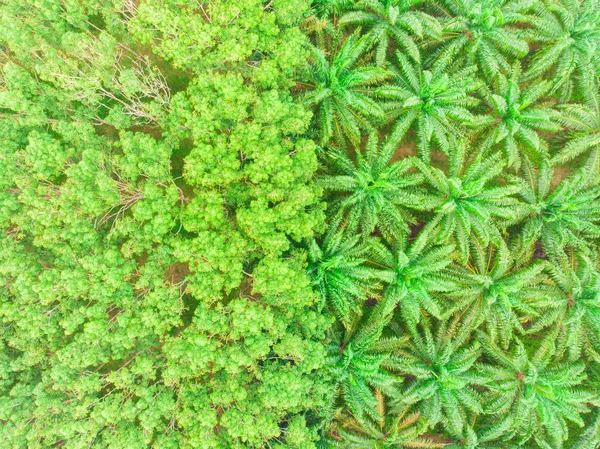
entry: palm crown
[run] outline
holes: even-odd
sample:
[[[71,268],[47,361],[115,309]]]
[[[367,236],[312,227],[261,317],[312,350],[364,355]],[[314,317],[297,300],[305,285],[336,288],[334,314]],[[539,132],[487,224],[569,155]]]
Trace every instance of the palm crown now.
[[[316,108],[321,144],[325,145],[332,137],[339,143],[344,143],[348,138],[355,145],[359,144],[361,130],[373,130],[376,122],[386,118],[383,109],[373,98],[373,85],[387,79],[390,74],[385,69],[375,66],[361,66],[358,62],[370,45],[370,38],[355,32],[346,39],[333,58],[328,58],[325,51],[311,45],[313,62],[307,72],[310,90],[303,96],[302,101],[308,108]]]

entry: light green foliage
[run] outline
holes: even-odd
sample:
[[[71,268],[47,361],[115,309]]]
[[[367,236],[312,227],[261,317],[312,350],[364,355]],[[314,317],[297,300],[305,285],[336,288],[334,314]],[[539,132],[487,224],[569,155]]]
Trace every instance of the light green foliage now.
[[[323,226],[320,190],[311,180],[317,167],[314,143],[303,137],[311,114],[291,98],[292,76],[306,57],[305,39],[297,26],[310,5],[307,1],[242,2],[218,1],[202,2],[158,1],[48,2],[3,3],[0,9],[0,233],[0,448],[216,448],[269,447],[314,449],[321,414],[332,385],[320,372],[327,356],[323,340],[331,319],[322,313],[306,273],[306,251],[293,246]]]

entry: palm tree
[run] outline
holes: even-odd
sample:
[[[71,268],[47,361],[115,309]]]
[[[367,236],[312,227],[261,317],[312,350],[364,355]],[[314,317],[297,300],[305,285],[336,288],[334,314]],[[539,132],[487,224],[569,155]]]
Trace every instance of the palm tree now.
[[[395,298],[389,296],[382,299],[365,318],[355,317],[351,323],[342,329],[338,327],[333,327],[328,359],[331,374],[350,412],[359,419],[371,418],[376,420],[379,414],[377,391],[392,396],[399,395],[398,385],[402,379],[391,372],[394,368],[392,361],[393,354],[407,342],[405,338],[388,338],[382,337],[383,330],[390,320],[395,306]]]
[[[321,146],[327,144],[332,137],[340,144],[344,144],[348,138],[354,145],[359,146],[361,130],[371,131],[375,129],[375,122],[385,120],[385,114],[380,104],[373,99],[373,86],[388,78],[391,73],[380,67],[360,64],[360,59],[371,44],[369,36],[361,36],[358,30],[346,38],[341,48],[330,57],[321,49],[310,45],[313,60],[307,71],[307,83],[302,83],[311,88],[302,98],[303,104],[307,107],[316,109],[316,123],[319,129]]]
[[[404,322],[409,328],[414,328],[421,320],[421,309],[438,318],[442,315],[442,306],[437,296],[455,289],[456,285],[445,269],[452,261],[451,255],[454,251],[453,245],[436,245],[431,243],[426,231],[421,231],[420,235],[410,244],[406,233],[398,236],[396,241],[389,247],[376,242],[372,246],[372,263],[381,269],[378,276],[388,284],[383,295],[394,297],[400,306],[400,312]]]
[[[441,27],[438,21],[432,16],[416,8],[423,0],[359,0],[353,5],[353,10],[343,15],[339,21],[339,25],[351,24],[365,26],[369,29],[368,34],[376,45],[376,63],[381,66],[386,62],[391,41],[400,48],[416,62],[420,62],[420,57],[417,40],[426,37],[438,40],[441,36]]]
[[[552,88],[552,84],[547,80],[531,83],[522,91],[519,82],[521,71],[520,63],[516,63],[513,67],[509,77],[499,74],[496,78],[493,91],[487,88],[482,90],[485,98],[492,109],[492,113],[489,119],[489,131],[485,133],[482,143],[483,148],[490,149],[499,146],[503,150],[508,166],[514,165],[519,166],[521,162],[521,152],[531,158],[538,159],[542,156],[547,156],[548,146],[540,133],[554,133],[561,130],[562,126],[558,122],[558,114],[552,109],[545,107],[535,107],[536,102]]]
[[[308,275],[321,297],[321,303],[329,305],[340,320],[348,325],[353,320],[355,315],[360,315],[362,302],[370,296],[375,295],[379,287],[377,281],[379,274],[377,270],[366,266],[367,256],[369,248],[368,244],[360,242],[358,236],[350,237],[330,232],[325,237],[320,247],[314,239],[310,242],[308,254],[309,258]]]
[[[415,160],[415,165],[430,187],[430,197],[421,203],[423,210],[433,210],[434,214],[433,219],[428,222],[426,227],[435,229],[431,233],[441,244],[452,237],[457,246],[462,263],[466,263],[469,255],[472,235],[484,246],[500,242],[504,220],[516,220],[524,215],[525,211],[515,195],[519,190],[519,186],[513,183],[504,183],[496,179],[501,172],[504,165],[501,155],[497,153],[484,160],[482,153],[475,155],[468,166],[464,163],[466,148],[464,142],[456,145],[450,155],[448,176],[440,169],[427,165],[419,160]]]
[[[520,228],[520,232],[524,241],[532,245],[540,240],[545,253],[558,256],[566,245],[574,246],[584,252],[588,251],[588,247],[600,237],[600,186],[592,181],[586,171],[581,170],[564,180],[552,190],[552,183],[553,171],[548,160],[543,160],[537,168],[527,161],[523,164],[520,177],[513,180],[521,185],[520,196],[530,211],[528,219],[523,222]]]
[[[536,2],[530,22],[533,27],[532,38],[542,46],[536,53],[525,74],[525,79],[529,80],[551,71],[556,90],[561,87],[563,100],[567,100],[572,95],[574,84],[574,73],[585,77],[591,65],[597,74],[600,67],[600,14],[600,2],[596,0],[547,0],[543,2]]]
[[[390,140],[399,141],[413,124],[416,128],[418,153],[425,163],[430,161],[430,146],[434,141],[444,153],[449,154],[451,147],[450,136],[462,136],[467,126],[476,126],[476,117],[465,107],[476,105],[478,101],[471,93],[478,88],[479,84],[473,76],[474,67],[458,71],[451,75],[435,68],[431,71],[425,70],[418,64],[410,61],[404,54],[396,52],[399,65],[394,85],[386,85],[376,89],[377,96],[388,101],[383,106],[389,119],[395,123],[390,135]]]
[[[346,411],[341,412],[337,418],[334,431],[343,442],[338,446],[347,449],[370,449],[401,448],[429,449],[446,447],[447,443],[434,441],[422,435],[428,427],[420,418],[420,413],[411,411],[408,406],[403,410],[398,410],[394,413],[389,412],[386,398],[379,390],[375,390],[375,396],[377,400],[377,410],[378,414],[376,418],[364,417],[359,419]]]
[[[435,62],[441,66],[441,70],[446,71],[451,63],[455,68],[457,63],[463,66],[477,65],[480,71],[489,82],[499,73],[507,73],[515,59],[524,57],[530,51],[524,33],[518,26],[527,23],[529,18],[526,14],[533,2],[513,0],[441,0],[433,5],[445,15],[444,28],[444,43],[425,61],[428,66]]]
[[[596,267],[589,258],[579,252],[570,251],[568,255],[552,259],[548,265],[548,270],[556,288],[556,293],[552,295],[546,295],[539,305],[549,309],[530,330],[532,334],[549,325],[558,329],[558,336],[556,340],[557,351],[566,352],[568,362],[575,362],[580,359],[583,353],[596,363],[600,363],[600,273]]]
[[[369,236],[377,227],[387,239],[392,240],[408,230],[408,225],[415,222],[406,205],[414,204],[420,198],[413,188],[423,180],[420,175],[408,172],[413,167],[409,158],[398,162],[390,163],[390,156],[395,146],[387,144],[380,148],[377,135],[371,133],[364,154],[360,149],[356,149],[356,162],[352,161],[344,152],[333,149],[328,150],[328,158],[336,174],[321,177],[318,181],[320,186],[327,192],[337,193],[329,204],[329,214],[332,218],[331,226],[342,226],[349,235],[353,235],[360,229],[363,238]]]
[[[555,292],[549,284],[547,275],[543,271],[545,266],[540,260],[531,264],[530,257],[517,258],[517,254],[524,254],[516,248],[510,248],[501,240],[497,246],[484,247],[476,241],[473,241],[470,259],[466,266],[454,263],[450,270],[453,277],[460,280],[460,288],[447,295],[455,301],[450,313],[457,314],[456,319],[460,322],[461,332],[469,333],[474,329],[483,325],[490,338],[506,350],[514,335],[523,332],[524,322],[538,316],[542,301]]]
[[[495,345],[485,333],[479,333],[478,338],[483,344],[485,354],[495,364],[478,364],[478,369],[482,377],[486,379],[485,386],[489,393],[486,402],[486,413],[501,416],[509,415],[512,419],[512,425],[506,435],[506,439],[514,438],[516,443],[522,444],[533,438],[541,447],[554,448],[561,447],[568,435],[568,421],[578,426],[583,426],[584,422],[581,415],[589,411],[589,403],[594,402],[597,395],[580,387],[585,378],[585,363],[564,363],[556,359],[551,334],[535,350],[526,348],[516,337],[509,353]]]
[[[600,89],[598,78],[594,76],[587,76],[581,84],[580,93],[584,102],[580,104],[571,103],[559,107],[562,113],[559,117],[564,125],[572,130],[569,141],[562,149],[552,156],[551,161],[553,165],[564,164],[569,162],[583,154],[589,153],[587,165],[590,169],[590,173],[594,176],[600,173]]]
[[[411,331],[411,338],[406,349],[402,354],[403,363],[400,371],[414,377],[396,400],[397,406],[403,409],[406,405],[415,404],[430,428],[440,423],[446,428],[456,433],[460,433],[468,421],[470,414],[479,414],[483,412],[482,399],[473,386],[480,384],[480,377],[473,368],[480,353],[479,344],[465,345],[459,340],[453,340],[451,331],[445,323],[439,323],[435,339],[428,326],[424,325],[420,331],[416,329]]]

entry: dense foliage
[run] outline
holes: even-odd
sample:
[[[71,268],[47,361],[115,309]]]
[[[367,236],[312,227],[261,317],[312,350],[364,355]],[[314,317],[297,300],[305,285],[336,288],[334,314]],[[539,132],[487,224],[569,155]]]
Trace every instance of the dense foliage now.
[[[299,448],[599,449],[600,442],[600,0],[208,0],[10,1],[0,4],[0,448]]]
[[[325,448],[494,448],[595,449],[600,447],[600,261],[599,257],[600,209],[599,105],[600,101],[600,2],[583,0],[499,1],[410,0],[315,1],[313,13],[301,25],[313,44],[297,97],[315,112],[309,134],[322,145],[317,182],[325,191],[328,232],[311,247],[325,249],[311,260],[309,274],[337,321],[330,332],[329,370],[337,381],[337,392],[320,445]]]
[[[314,426],[330,388],[323,371],[327,352],[323,340],[331,320],[318,312],[318,298],[305,273],[308,253],[297,244],[324,226],[320,190],[311,179],[317,167],[314,142],[302,137],[311,117],[289,94],[296,72],[309,55],[297,24],[309,5],[302,1],[280,1],[266,7],[262,1],[224,0],[199,3],[165,0],[66,1],[0,2],[0,142],[0,337],[0,448],[177,448],[276,447],[309,448],[318,437]]]

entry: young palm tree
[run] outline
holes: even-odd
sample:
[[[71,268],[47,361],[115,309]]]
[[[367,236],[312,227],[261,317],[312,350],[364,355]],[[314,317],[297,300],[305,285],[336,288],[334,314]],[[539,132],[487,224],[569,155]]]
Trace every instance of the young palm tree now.
[[[321,297],[322,304],[328,304],[340,320],[347,324],[351,323],[355,315],[361,315],[361,305],[368,297],[375,294],[379,288],[377,281],[379,276],[378,271],[365,265],[369,248],[367,243],[361,243],[358,236],[348,238],[344,235],[330,232],[325,237],[320,247],[314,239],[309,246],[309,258],[308,275]]]
[[[442,151],[447,154],[452,150],[450,136],[462,136],[467,126],[476,126],[477,119],[466,107],[476,105],[479,101],[470,94],[479,87],[478,81],[472,76],[476,68],[471,67],[449,74],[442,71],[435,67],[431,71],[423,70],[419,64],[411,62],[404,54],[396,52],[399,65],[397,74],[392,85],[386,85],[376,89],[377,96],[388,101],[383,106],[389,119],[395,123],[389,136],[391,140],[400,140],[411,126],[414,126],[417,134],[417,147],[419,155],[425,163],[429,163],[431,143],[435,142]]]
[[[328,159],[336,174],[322,177],[317,181],[328,192],[336,193],[329,205],[329,212],[332,222],[330,226],[341,226],[349,236],[360,231],[364,239],[377,228],[388,240],[393,240],[398,236],[408,231],[408,225],[415,222],[407,206],[419,201],[419,197],[414,188],[423,181],[421,176],[410,172],[413,163],[408,159],[392,163],[388,162],[395,145],[379,145],[377,135],[371,133],[364,154],[360,149],[356,149],[356,162],[352,161],[344,152],[333,149],[328,150]]]
[[[454,251],[453,245],[435,245],[430,243],[428,234],[422,231],[418,237],[410,244],[406,234],[397,236],[397,240],[389,247],[376,242],[372,246],[373,255],[372,260],[373,264],[381,268],[379,275],[387,284],[384,295],[394,297],[400,306],[400,313],[407,327],[413,328],[421,321],[422,309],[435,317],[439,318],[442,313],[442,306],[437,296],[455,289],[456,285],[445,269],[452,261],[451,255]]]
[[[402,373],[415,377],[396,400],[398,406],[402,408],[410,404],[415,404],[428,425],[432,427],[439,423],[453,432],[460,433],[468,421],[470,414],[479,414],[483,412],[482,399],[473,386],[481,383],[480,377],[474,370],[475,363],[480,354],[480,347],[476,344],[466,346],[461,342],[451,338],[452,333],[445,323],[439,323],[435,339],[430,330],[430,326],[424,325],[420,331],[416,329],[411,331],[411,338],[406,350],[402,353],[403,359]]]
[[[389,412],[386,398],[379,390],[375,390],[375,395],[378,402],[377,407],[378,415],[375,419],[366,417],[360,419],[347,412],[343,412],[338,416],[334,431],[343,442],[335,446],[347,449],[368,449],[401,448],[429,449],[446,447],[447,443],[434,441],[422,435],[428,427],[420,418],[420,413],[412,411],[407,407],[403,410],[398,410],[394,413]]]
[[[466,263],[470,250],[469,244],[473,235],[483,246],[500,242],[503,225],[500,220],[516,220],[526,212],[514,195],[520,190],[518,185],[496,181],[504,165],[501,155],[497,154],[484,159],[482,153],[477,154],[468,166],[464,163],[466,148],[464,142],[456,145],[450,155],[448,176],[440,169],[427,165],[419,160],[415,160],[415,165],[430,187],[430,195],[427,201],[422,201],[423,210],[433,210],[435,216],[426,226],[434,229],[431,234],[440,242],[445,242],[452,238],[457,245],[462,263]]]
[[[401,338],[386,338],[382,337],[383,330],[390,320],[396,303],[394,297],[386,297],[381,300],[365,318],[355,317],[349,325],[343,329],[333,326],[328,358],[331,374],[350,412],[359,419],[376,419],[379,415],[379,402],[377,396],[377,391],[392,396],[399,395],[398,385],[402,379],[391,372],[394,367],[392,360],[392,354],[405,345],[407,339]]]
[[[513,65],[509,78],[499,73],[496,79],[493,91],[487,88],[482,90],[485,98],[492,109],[492,113],[489,118],[489,131],[485,133],[482,143],[483,148],[488,149],[500,147],[504,153],[508,166],[520,166],[522,153],[531,158],[538,159],[542,156],[547,156],[548,146],[541,133],[553,133],[559,131],[563,128],[558,121],[558,115],[553,109],[545,107],[536,107],[536,102],[547,94],[552,87],[551,83],[545,80],[529,84],[522,91],[519,82],[521,71],[520,63]]]
[[[507,0],[442,0],[433,4],[445,15],[444,28],[444,42],[428,59],[426,64],[431,65],[435,60],[445,72],[451,66],[456,67],[457,61],[461,66],[477,65],[487,80],[492,80],[498,73],[507,73],[515,59],[524,57],[529,50],[524,33],[518,26],[526,23],[530,19],[526,14],[533,2],[529,1]]]
[[[470,260],[467,265],[454,264],[451,269],[453,277],[460,280],[461,287],[447,296],[455,301],[451,310],[460,324],[461,332],[469,333],[474,329],[482,325],[489,337],[503,348],[507,349],[515,334],[523,333],[523,323],[537,316],[541,301],[555,293],[549,284],[547,275],[543,272],[545,265],[540,261],[531,263],[529,258],[517,258],[516,254],[523,254],[514,248],[509,249],[503,240],[496,246],[485,247],[473,240]]]
[[[525,79],[532,79],[550,71],[556,88],[562,89],[562,97],[565,101],[570,97],[574,86],[574,75],[585,76],[592,65],[597,75],[600,65],[600,2],[596,0],[546,0],[542,2],[536,2],[530,22],[533,28],[532,38],[541,44],[541,48],[536,53],[525,74]]]
[[[580,104],[568,104],[561,107],[560,119],[565,126],[571,129],[572,133],[568,142],[562,149],[552,156],[551,161],[553,165],[566,164],[583,154],[589,154],[587,165],[590,169],[591,174],[595,176],[600,173],[600,84],[596,76],[588,76],[581,85],[580,93],[584,102]]]
[[[514,178],[521,185],[520,196],[530,211],[529,217],[522,224],[520,231],[525,242],[533,245],[536,241],[540,240],[545,253],[558,256],[566,245],[574,246],[585,252],[600,236],[600,185],[591,182],[586,171],[582,170],[565,179],[555,189],[551,188],[553,171],[548,160],[543,160],[537,169],[529,161],[523,164],[520,178]]]
[[[353,5],[353,10],[343,15],[339,21],[339,25],[351,24],[364,26],[368,27],[368,34],[376,45],[376,63],[381,66],[386,62],[391,41],[417,63],[421,61],[418,46],[418,39],[425,37],[438,40],[441,36],[441,27],[438,21],[432,16],[423,11],[416,9],[423,0],[359,0]]]
[[[489,393],[486,403],[486,413],[498,416],[511,416],[512,426],[506,435],[506,439],[514,439],[515,444],[523,444],[532,439],[543,448],[559,448],[568,435],[568,421],[578,426],[583,426],[584,422],[581,415],[589,411],[589,404],[596,401],[596,394],[585,390],[580,386],[586,377],[584,363],[565,363],[555,359],[555,350],[551,341],[552,335],[543,341],[535,351],[529,350],[516,338],[509,353],[495,345],[486,334],[480,333],[479,339],[483,344],[486,355],[494,364],[477,365],[482,377],[486,378],[485,386]]]
[[[576,362],[584,354],[596,363],[600,363],[600,272],[591,260],[580,253],[570,251],[568,255],[552,259],[548,266],[548,270],[557,290],[556,294],[546,296],[539,304],[548,308],[548,312],[541,317],[538,323],[531,328],[529,332],[536,332],[546,326],[550,325],[559,330],[556,341],[557,351],[566,352],[568,362]]]
[[[372,98],[374,86],[389,77],[391,73],[380,67],[360,64],[360,59],[371,44],[368,36],[361,36],[359,29],[353,34],[347,37],[339,50],[334,52],[330,58],[322,49],[311,46],[313,61],[307,71],[307,84],[311,89],[302,96],[303,105],[316,109],[316,113],[321,145],[325,145],[333,137],[338,143],[344,144],[348,138],[354,145],[359,146],[361,130],[374,131],[376,122],[385,120],[385,113],[380,104]]]

